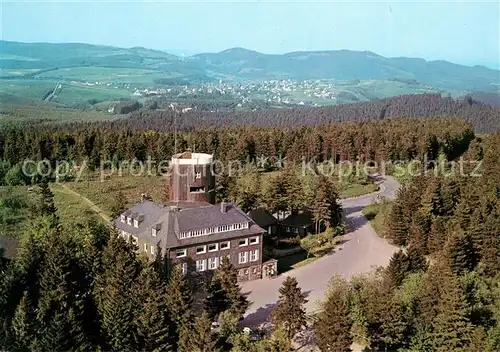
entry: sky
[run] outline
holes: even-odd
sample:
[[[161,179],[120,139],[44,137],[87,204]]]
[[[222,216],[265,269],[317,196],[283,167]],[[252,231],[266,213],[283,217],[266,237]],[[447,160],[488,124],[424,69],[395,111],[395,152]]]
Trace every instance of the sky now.
[[[339,49],[368,50],[384,56],[393,57],[401,56],[420,57],[430,60],[445,60],[470,65],[481,64],[493,67],[500,67],[500,1],[481,2],[477,1],[455,1],[451,2],[419,1],[376,2],[330,1],[317,2],[295,1],[227,1],[223,2],[199,1],[95,1],[17,1],[1,0],[1,36],[3,40],[34,42],[79,42],[127,47],[139,46],[168,51],[177,54],[184,53],[188,55],[201,52],[217,52],[233,47],[242,47],[266,53],[280,53],[304,50],[335,50]]]

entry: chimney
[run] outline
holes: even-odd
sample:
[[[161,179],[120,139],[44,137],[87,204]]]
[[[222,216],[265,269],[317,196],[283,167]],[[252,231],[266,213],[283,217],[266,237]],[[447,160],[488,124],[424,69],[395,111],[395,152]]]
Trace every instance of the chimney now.
[[[226,213],[226,204],[223,202],[221,202],[221,213]]]

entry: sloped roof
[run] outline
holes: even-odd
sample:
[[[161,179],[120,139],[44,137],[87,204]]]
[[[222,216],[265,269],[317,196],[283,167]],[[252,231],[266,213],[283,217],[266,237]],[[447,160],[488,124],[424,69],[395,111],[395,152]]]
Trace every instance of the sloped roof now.
[[[291,214],[282,221],[281,224],[285,225],[307,227],[312,225],[313,223],[313,218],[312,214],[309,210],[305,209],[303,210],[302,210],[297,213],[293,213]]]
[[[264,208],[256,208],[258,209],[251,210],[248,214],[249,217],[257,224],[262,227],[266,227],[272,225],[277,224],[278,220]]]
[[[143,215],[143,219],[137,228],[121,221],[120,217],[114,220],[114,223],[117,228],[140,238],[146,238],[151,241],[155,241],[160,242],[162,247],[171,248],[186,246],[198,243],[202,243],[240,237],[253,234],[259,234],[265,232],[262,228],[253,222],[251,218],[235,205],[231,203],[224,203],[225,212],[221,211],[221,204],[217,204],[199,203],[195,204],[191,203],[183,207],[181,203],[174,206],[154,203],[154,202],[147,200],[137,204],[124,213]],[[243,223],[248,221],[250,224],[249,228],[224,232],[208,235],[180,239],[177,234],[184,232],[239,223]],[[157,233],[156,237],[152,237],[151,233],[151,229],[161,224],[160,228]]]
[[[0,257],[3,257],[11,260],[15,258],[17,252],[18,244],[18,240],[14,238],[5,236],[0,236]]]

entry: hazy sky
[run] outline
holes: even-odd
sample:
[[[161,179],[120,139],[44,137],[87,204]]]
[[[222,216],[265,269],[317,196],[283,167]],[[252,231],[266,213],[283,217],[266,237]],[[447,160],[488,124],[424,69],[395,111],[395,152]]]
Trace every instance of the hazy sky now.
[[[286,1],[228,1],[224,2],[192,1],[146,1],[142,2],[106,1],[81,2],[71,1],[32,1],[26,2],[1,0],[2,36],[3,40],[62,42],[82,42],[126,47],[139,46],[164,50],[184,50],[188,54],[195,52],[219,51],[232,47],[243,47],[267,53],[279,53],[301,50],[325,50],[336,49],[369,50],[385,56],[399,56],[422,57],[428,59],[441,59],[468,64],[480,63],[495,67],[499,63],[500,39],[500,10],[499,1],[481,2],[474,1],[434,2],[427,1],[369,2],[330,1],[326,2]]]

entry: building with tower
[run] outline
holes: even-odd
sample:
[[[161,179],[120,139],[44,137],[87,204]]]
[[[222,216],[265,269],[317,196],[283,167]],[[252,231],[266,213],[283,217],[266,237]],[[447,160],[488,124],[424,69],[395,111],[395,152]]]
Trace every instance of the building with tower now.
[[[233,203],[215,203],[215,177],[212,171],[213,155],[207,154],[185,152],[176,155],[172,158],[170,174],[170,201],[165,204],[159,204],[147,199],[141,201],[115,219],[114,224],[121,236],[135,243],[139,251],[153,260],[159,253],[166,256],[170,265],[178,265],[185,274],[204,278],[219,265],[223,257],[228,257],[238,272],[238,281],[259,279],[276,273],[276,261],[270,261],[263,264],[263,235],[267,232]]]

